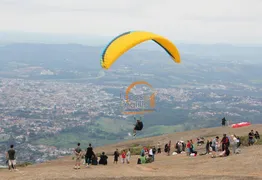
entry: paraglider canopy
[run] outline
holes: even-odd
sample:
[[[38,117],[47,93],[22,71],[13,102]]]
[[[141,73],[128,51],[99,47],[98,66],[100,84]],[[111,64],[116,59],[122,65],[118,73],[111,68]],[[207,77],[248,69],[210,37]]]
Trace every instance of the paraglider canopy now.
[[[116,37],[107,45],[102,53],[100,61],[102,68],[107,69],[109,69],[114,62],[123,54],[130,49],[139,44],[146,41],[151,40],[153,41],[163,48],[170,56],[176,63],[180,63],[180,55],[178,50],[174,44],[169,40],[159,35],[150,32],[140,31],[131,31],[121,34]]]
[[[240,122],[242,123],[232,124],[231,127],[234,128],[238,128],[251,125],[251,123],[247,122]]]

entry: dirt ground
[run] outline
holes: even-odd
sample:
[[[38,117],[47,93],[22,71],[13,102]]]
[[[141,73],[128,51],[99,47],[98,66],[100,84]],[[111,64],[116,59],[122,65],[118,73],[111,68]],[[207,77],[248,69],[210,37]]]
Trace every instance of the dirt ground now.
[[[21,168],[16,172],[10,172],[5,169],[0,171],[0,179],[6,180],[10,179],[15,180],[48,180],[55,179],[59,180],[66,179],[70,180],[79,179],[85,179],[108,180],[112,179],[131,180],[164,180],[162,179],[171,180],[178,179],[188,180],[192,179],[196,180],[200,179],[207,180],[219,179],[220,180],[229,180],[234,179],[245,180],[262,179],[262,155],[261,146],[256,145],[251,147],[243,147],[240,154],[222,158],[212,158],[208,155],[192,157],[188,157],[184,154],[169,156],[162,154],[156,155],[156,161],[150,164],[138,165],[136,164],[138,156],[131,156],[131,164],[113,164],[113,157],[109,155],[108,166],[91,166],[90,168],[86,168],[82,165],[80,170],[73,170],[74,162],[71,156],[44,163]],[[146,143],[155,144],[159,141],[163,142],[163,146],[168,140],[176,141],[184,138],[184,140],[194,138],[201,136],[212,138],[217,135],[221,135],[224,133],[234,133],[238,135],[245,135],[252,129],[262,132],[262,125],[257,125],[238,129],[226,128],[217,128],[197,130],[150,138],[135,140],[114,145],[94,149],[97,152],[103,151],[110,152],[117,148],[121,149],[135,143],[140,144]],[[201,154],[201,149],[198,150]]]

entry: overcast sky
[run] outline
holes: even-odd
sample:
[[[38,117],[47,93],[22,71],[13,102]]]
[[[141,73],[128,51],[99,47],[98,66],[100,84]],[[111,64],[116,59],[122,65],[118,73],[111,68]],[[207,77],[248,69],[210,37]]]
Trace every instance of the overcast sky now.
[[[189,42],[216,43],[262,43],[262,0],[0,0],[0,31],[17,31],[32,32],[55,33],[64,34],[68,33],[73,34],[80,34],[104,36],[115,36],[123,32],[131,30],[142,30],[154,32],[162,35],[174,40]]]

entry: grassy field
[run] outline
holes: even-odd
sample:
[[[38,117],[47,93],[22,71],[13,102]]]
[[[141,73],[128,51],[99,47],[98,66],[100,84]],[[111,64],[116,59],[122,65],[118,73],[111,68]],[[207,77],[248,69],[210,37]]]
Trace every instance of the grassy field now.
[[[78,129],[72,129],[72,133],[71,131],[65,132],[60,133],[53,137],[47,138],[42,138],[37,140],[32,143],[35,144],[41,144],[51,146],[61,147],[66,148],[70,148],[75,146],[78,141],[82,144],[86,144],[91,143],[95,145],[95,146],[99,146],[107,144],[114,143],[120,140],[118,137],[123,136],[127,136],[129,131],[130,132],[131,132],[133,127],[131,123],[128,124],[126,120],[115,120],[108,118],[99,118],[101,119],[97,120],[97,124],[91,126],[89,125],[85,127],[82,127]]]
[[[132,120],[122,119],[113,119],[102,117],[96,121],[96,125],[88,125],[84,127],[80,127],[75,129],[71,129],[56,135],[57,136],[42,138],[34,141],[33,144],[53,146],[64,148],[70,148],[75,146],[77,142],[87,145],[88,143],[92,143],[95,146],[99,146],[117,142],[121,141],[125,139],[131,139],[133,138],[127,135],[130,133],[132,134],[134,122]],[[184,125],[169,125],[171,126],[165,125],[147,125],[145,122],[143,131],[137,133],[137,138],[161,135],[164,134],[178,132],[185,129]]]
[[[98,123],[101,130],[111,133],[117,133],[125,131],[129,131],[132,130],[133,126],[132,123],[128,122],[127,121],[127,120],[112,119],[108,118],[102,118],[104,117],[100,118],[97,122]]]
[[[144,128],[146,129],[142,132],[148,136],[152,136],[164,134],[177,132],[179,129],[183,128],[183,125],[172,126],[156,125],[157,126],[153,126],[146,128]]]
[[[88,133],[84,133],[82,132],[78,134],[74,133],[62,133],[54,137],[50,138],[43,138],[33,142],[33,144],[53,146],[64,148],[74,148],[79,141],[83,146],[87,146],[90,143],[95,144],[95,146],[99,146],[107,144],[115,143],[117,141],[115,140],[106,139],[98,138],[92,138],[88,137]]]

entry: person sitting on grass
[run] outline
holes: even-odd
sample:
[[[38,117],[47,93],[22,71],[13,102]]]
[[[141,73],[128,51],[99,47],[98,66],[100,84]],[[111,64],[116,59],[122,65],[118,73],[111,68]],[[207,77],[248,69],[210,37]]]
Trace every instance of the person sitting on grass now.
[[[190,155],[193,154],[194,154],[195,157],[197,155],[197,151],[195,151],[195,147],[192,139],[190,141],[191,148],[190,146]]]
[[[92,163],[90,164],[94,165],[97,165],[98,163],[98,159],[96,155],[94,154],[91,159]]]
[[[146,154],[141,154],[141,155],[138,159],[137,164],[145,164],[147,160],[146,156],[144,155]]]
[[[206,155],[210,153],[210,149],[211,145],[210,147],[210,141],[208,139],[206,143],[206,149],[205,147],[206,151],[206,152],[199,155]]]
[[[105,155],[105,151],[104,153],[103,151],[100,157],[99,164],[103,165],[107,165],[107,162],[108,156]]]

